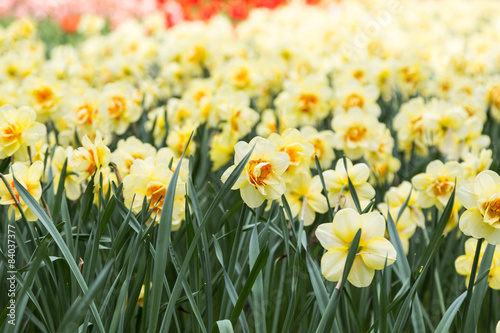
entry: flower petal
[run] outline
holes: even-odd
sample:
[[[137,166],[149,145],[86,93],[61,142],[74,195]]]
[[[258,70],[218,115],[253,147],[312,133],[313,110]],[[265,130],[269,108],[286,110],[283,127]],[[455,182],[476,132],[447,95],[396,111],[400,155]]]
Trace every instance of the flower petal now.
[[[340,249],[347,250],[349,247],[349,243],[346,243],[339,238],[334,232],[332,223],[323,223],[318,226],[315,232],[317,238],[322,246],[329,251],[331,250]]]
[[[327,280],[332,281],[338,281],[342,275],[347,255],[347,250],[331,250],[324,254],[321,260],[321,270],[323,275]]]
[[[395,262],[397,255],[396,251],[391,243],[387,239],[383,238],[376,238],[378,239],[373,239],[363,246],[361,252],[361,257],[366,265],[370,268],[378,270],[383,269],[387,260],[387,266],[388,266]]]
[[[341,210],[336,213],[333,221],[333,225],[334,233],[342,240],[347,243],[351,243],[359,229],[362,228],[362,220],[360,216],[354,209],[350,208],[346,208]]]
[[[367,267],[361,258],[357,256],[354,261],[350,272],[347,279],[351,283],[355,286],[359,288],[369,286],[373,279],[374,275],[374,269]]]
[[[263,203],[265,199],[253,185],[247,182],[245,182],[240,189],[240,193],[243,200],[250,208],[255,208],[259,207]]]

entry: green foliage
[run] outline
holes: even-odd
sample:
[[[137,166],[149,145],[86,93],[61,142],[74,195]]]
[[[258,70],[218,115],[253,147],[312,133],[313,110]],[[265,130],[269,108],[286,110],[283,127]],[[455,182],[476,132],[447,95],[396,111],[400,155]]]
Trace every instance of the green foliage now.
[[[46,180],[42,198],[47,204],[48,212],[16,181],[20,196],[38,216],[37,222],[15,221],[7,213],[7,207],[0,206],[0,278],[4,284],[8,276],[7,229],[14,224],[16,241],[16,326],[8,325],[8,293],[0,293],[0,331],[5,332],[70,332],[83,331],[116,332],[130,331],[145,332],[326,332],[408,332],[487,331],[492,329],[499,312],[497,291],[487,291],[487,278],[494,247],[487,246],[481,265],[474,264],[475,280],[467,292],[463,278],[454,271],[453,262],[463,251],[463,237],[456,237],[456,230],[444,237],[443,232],[452,212],[455,192],[441,214],[434,208],[426,212],[426,229],[419,229],[411,241],[407,257],[397,231],[398,214],[395,222],[389,213],[387,223],[388,237],[397,251],[396,263],[377,273],[370,287],[360,289],[351,285],[346,278],[355,256],[360,231],[350,248],[341,284],[326,281],[321,273],[320,262],[324,251],[313,234],[318,222],[330,222],[336,212],[331,209],[311,226],[305,226],[292,213],[284,195],[281,204],[276,203],[253,210],[245,206],[231,188],[248,159],[248,154],[224,185],[219,181],[221,173],[211,174],[205,158],[191,159],[191,174],[187,185],[186,218],[179,231],[171,232],[172,210],[177,171],[167,192],[159,224],[146,224],[149,215],[147,202],[140,213],[134,214],[123,202],[121,185],[113,184],[113,192],[105,196],[101,191],[98,202],[94,202],[93,183],[89,183],[83,196],[75,202],[66,199],[61,180],[56,194],[50,179]],[[349,180],[349,190],[360,210],[355,188]],[[145,292],[141,307],[138,302],[143,287]],[[1,163],[5,173],[9,163]]]

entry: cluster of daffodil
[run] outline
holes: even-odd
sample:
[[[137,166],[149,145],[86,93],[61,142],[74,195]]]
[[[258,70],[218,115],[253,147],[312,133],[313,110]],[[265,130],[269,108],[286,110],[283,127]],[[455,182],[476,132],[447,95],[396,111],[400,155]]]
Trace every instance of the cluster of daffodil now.
[[[247,20],[235,26],[221,16],[206,22],[185,22],[167,30],[164,15],[154,13],[141,22],[130,20],[108,34],[101,33],[104,23],[97,17],[89,17],[81,32],[86,36],[80,44],[49,47],[41,41],[35,21],[21,18],[0,31],[0,159],[12,159],[12,172],[0,186],[0,204],[10,205],[18,201],[28,220],[37,218],[19,197],[12,180],[13,174],[38,201],[41,196],[41,183],[53,176],[54,191],[58,189],[59,179],[66,164],[65,190],[67,198],[76,201],[91,183],[97,200],[101,184],[104,194],[111,189],[110,182],[123,183],[124,202],[135,213],[142,211],[145,201],[153,211],[149,221],[158,221],[168,187],[183,151],[187,156],[199,154],[200,145],[187,143],[192,134],[202,129],[210,134],[208,155],[214,172],[221,173],[224,182],[247,154],[253,150],[233,189],[239,189],[244,202],[251,208],[285,197],[293,215],[307,226],[313,225],[318,215],[331,209],[336,213],[332,223],[320,224],[315,234],[327,251],[322,260],[322,272],[328,280],[337,281],[341,276],[347,251],[358,229],[362,229],[361,241],[349,280],[358,287],[370,284],[375,270],[394,263],[397,254],[386,236],[384,216],[393,216],[405,252],[417,227],[425,228],[427,209],[443,210],[454,190],[458,195],[445,233],[455,229],[463,205],[459,227],[466,235],[500,244],[500,177],[489,169],[493,161],[490,136],[482,134],[487,120],[500,122],[500,31],[493,14],[499,10],[498,4],[486,1],[470,4],[462,1],[443,12],[435,2],[410,2],[387,7],[385,1],[333,3],[329,10],[292,4],[273,11],[255,10]],[[189,165],[187,158],[181,162],[175,196],[172,230],[179,229],[185,213]],[[420,175],[400,170],[402,162],[431,155],[437,156]],[[377,22],[377,30],[359,31],[359,22]],[[152,137],[149,143],[138,139],[138,125]],[[456,266],[461,274],[467,271],[468,260],[459,259]],[[380,212],[355,213],[366,208]],[[386,13],[377,19],[376,11]],[[400,29],[384,28],[390,24]],[[9,195],[11,189],[18,200]]]

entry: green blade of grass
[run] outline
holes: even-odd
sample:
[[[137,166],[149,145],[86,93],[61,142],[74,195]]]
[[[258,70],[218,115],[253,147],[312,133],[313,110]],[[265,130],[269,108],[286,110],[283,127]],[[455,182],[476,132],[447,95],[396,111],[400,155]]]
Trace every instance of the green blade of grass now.
[[[463,325],[464,331],[471,332],[475,332],[477,329],[482,303],[488,287],[488,279],[484,279],[477,283],[472,282],[477,280],[475,278],[475,268],[479,267],[477,275],[479,277],[484,274],[489,272],[496,246],[488,243],[482,257],[480,265],[476,262],[476,257],[474,260],[473,266],[469,282],[469,287],[467,292],[467,296],[465,300],[466,317]],[[480,252],[481,245],[481,241],[478,241],[477,248]]]
[[[461,306],[466,297],[467,292],[464,292],[452,303],[445,313],[439,324],[434,332],[435,333],[445,333],[449,332],[449,330],[453,321]]]
[[[230,321],[234,324],[239,316],[246,302],[254,284],[258,277],[260,272],[266,263],[269,256],[269,252],[266,244],[265,246],[260,252],[252,268],[238,297],[238,299],[230,317]]]
[[[21,197],[28,206],[35,214],[43,225],[51,235],[57,245],[61,251],[71,270],[82,290],[83,294],[88,294],[88,287],[72,255],[64,241],[61,235],[57,230],[54,224],[44,210],[27,190],[19,183],[15,177],[13,177],[16,188]],[[95,303],[91,300],[90,307],[97,326],[100,332],[105,332],[105,330]]]
[[[177,183],[182,161],[185,151],[184,152],[179,161],[176,169],[171,179],[164,198],[163,206],[160,218],[159,226],[156,245],[156,260],[154,261],[151,294],[148,306],[150,308],[148,322],[149,320],[149,325],[148,332],[156,332],[160,312],[159,310],[161,301],[163,282],[168,259],[168,253],[170,241],[170,237],[172,222],[172,217],[174,206],[175,195]],[[186,150],[192,138],[193,134],[192,133],[185,148]],[[169,305],[176,302],[169,302]]]
[[[199,239],[210,216],[228,194],[231,190],[232,186],[234,185],[241,174],[249,159],[253,150],[253,146],[246,156],[242,159],[240,163],[233,171],[217,194],[207,210],[200,225],[195,234],[184,259],[184,261],[181,266],[179,277],[175,283],[172,292],[171,300],[169,301],[162,323],[160,331],[164,332],[167,331],[170,326],[170,322],[173,314],[175,301],[180,295],[182,283],[180,281],[185,278],[190,260]]]
[[[232,333],[234,332],[233,327],[230,320],[224,319],[226,320],[220,320],[215,323],[213,327],[212,332],[217,332],[217,328],[219,333]]]

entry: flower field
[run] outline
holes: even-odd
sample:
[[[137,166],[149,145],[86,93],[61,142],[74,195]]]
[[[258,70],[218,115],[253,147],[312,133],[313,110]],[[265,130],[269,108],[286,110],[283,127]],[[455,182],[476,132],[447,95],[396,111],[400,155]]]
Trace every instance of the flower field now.
[[[90,1],[87,8],[73,12],[69,3],[38,15],[32,2],[5,2],[0,11],[0,332],[494,332],[500,320],[500,198],[500,3],[493,1],[356,0],[292,2],[260,0],[243,2],[169,1],[131,1],[112,5]]]

